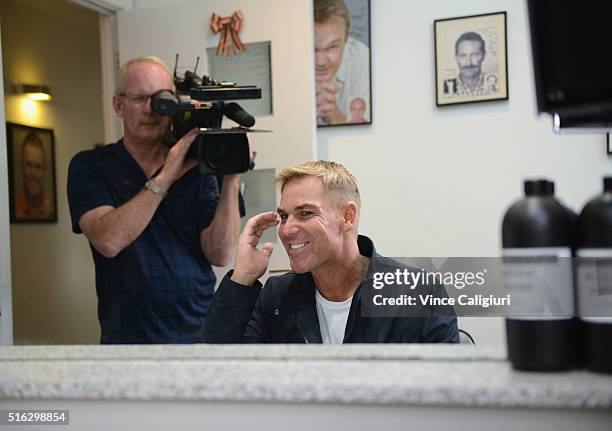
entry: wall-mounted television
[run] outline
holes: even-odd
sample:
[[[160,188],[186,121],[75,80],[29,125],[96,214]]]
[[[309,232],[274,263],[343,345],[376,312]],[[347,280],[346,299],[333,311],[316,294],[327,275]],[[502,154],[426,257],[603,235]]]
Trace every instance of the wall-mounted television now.
[[[567,128],[580,128],[612,130],[612,1],[604,0],[528,0],[529,16],[538,110],[552,115],[555,132]]]

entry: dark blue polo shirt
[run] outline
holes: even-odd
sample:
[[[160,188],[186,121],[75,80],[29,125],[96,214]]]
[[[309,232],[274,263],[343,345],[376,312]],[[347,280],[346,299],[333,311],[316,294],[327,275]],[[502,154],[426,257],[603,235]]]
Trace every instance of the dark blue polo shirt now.
[[[98,313],[102,334],[101,343],[189,343],[197,341],[197,335],[204,322],[209,303],[214,293],[215,275],[200,246],[200,231],[209,225],[214,215],[218,199],[218,187],[214,177],[201,175],[195,167],[173,184],[147,227],[137,239],[113,258],[105,258],[91,246],[96,272],[96,287],[98,298]],[[70,163],[68,178],[68,195],[73,231],[80,234],[79,218],[86,212],[102,205],[121,206],[142,190],[147,179],[141,168],[127,151],[121,141],[102,148],[78,153]]]

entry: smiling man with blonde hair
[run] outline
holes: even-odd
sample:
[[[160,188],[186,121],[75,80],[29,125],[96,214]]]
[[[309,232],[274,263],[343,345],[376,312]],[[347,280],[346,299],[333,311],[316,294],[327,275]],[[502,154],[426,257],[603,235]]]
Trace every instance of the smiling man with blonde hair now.
[[[281,186],[281,199],[277,211],[259,214],[248,221],[239,239],[235,259],[235,268],[226,275],[212,301],[203,334],[203,341],[225,343],[245,342],[266,343],[312,343],[453,342],[459,341],[455,315],[434,315],[433,310],[426,310],[426,315],[419,317],[365,317],[361,311],[361,291],[375,272],[405,268],[401,264],[378,255],[370,238],[357,234],[361,202],[356,178],[341,164],[327,161],[310,161],[284,170],[277,175],[276,182]],[[264,231],[278,225],[280,239],[289,258],[291,272],[281,276],[270,277],[264,289],[258,280],[265,272],[274,247],[272,243],[266,243],[259,250],[258,243]],[[438,285],[430,292],[436,295],[445,295]]]

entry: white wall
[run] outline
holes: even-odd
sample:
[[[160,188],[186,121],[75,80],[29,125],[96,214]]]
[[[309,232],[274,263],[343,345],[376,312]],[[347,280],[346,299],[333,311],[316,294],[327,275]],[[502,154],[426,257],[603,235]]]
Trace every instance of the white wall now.
[[[526,5],[526,1],[508,0],[438,0],[432,1],[372,0],[371,11],[373,114],[373,125],[319,129],[318,134],[319,156],[344,163],[360,180],[363,204],[361,231],[372,236],[379,251],[390,256],[496,256],[500,251],[500,221],[508,206],[522,195],[523,178],[547,176],[555,180],[558,194],[571,208],[580,209],[586,200],[601,191],[601,176],[612,173],[610,162],[605,153],[605,137],[601,135],[553,135],[550,117],[537,118]],[[507,10],[509,100],[438,108],[435,104],[433,20],[439,19]],[[472,332],[481,344],[504,344],[502,319],[486,318],[461,319],[460,325]]]
[[[120,119],[116,114],[112,105],[112,100],[115,90],[116,81],[119,70],[118,39],[117,20],[116,15],[107,16],[99,15],[101,67],[102,87],[102,102],[104,121],[104,142],[107,143],[115,142],[122,137],[122,125]]]

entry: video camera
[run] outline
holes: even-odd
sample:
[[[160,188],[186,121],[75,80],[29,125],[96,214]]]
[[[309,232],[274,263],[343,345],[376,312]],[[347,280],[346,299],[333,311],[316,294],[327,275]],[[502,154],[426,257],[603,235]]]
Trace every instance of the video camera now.
[[[203,174],[217,175],[241,173],[253,168],[246,133],[265,131],[250,129],[255,123],[255,119],[235,102],[225,103],[230,100],[261,99],[261,89],[254,86],[239,86],[233,82],[219,82],[207,76],[200,77],[195,73],[199,62],[198,56],[193,72],[187,70],[182,77],[177,75],[178,55],[177,53],[173,77],[176,89],[176,94],[168,90],[160,90],[151,97],[152,110],[160,116],[172,116],[169,144],[172,145],[194,127],[201,129],[185,158],[199,159],[199,171]],[[225,129],[221,128],[223,115],[239,124],[239,127]]]

